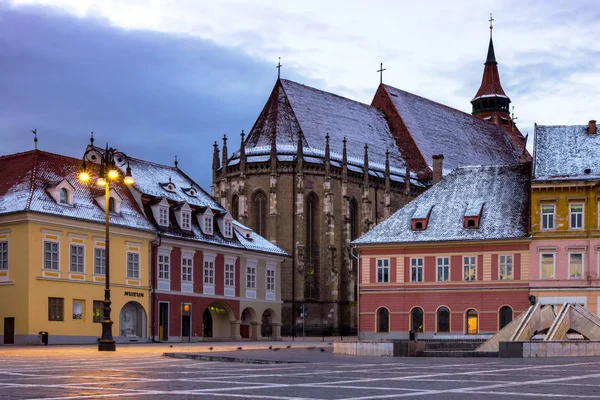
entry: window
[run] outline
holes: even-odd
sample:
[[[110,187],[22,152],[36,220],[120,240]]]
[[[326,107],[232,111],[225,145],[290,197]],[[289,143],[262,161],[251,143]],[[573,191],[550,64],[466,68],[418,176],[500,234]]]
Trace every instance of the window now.
[[[467,227],[470,228],[475,228],[475,220],[473,219],[468,219],[467,222]]]
[[[554,229],[554,220],[555,206],[553,205],[543,205],[542,208],[542,229],[545,229],[550,230]]]
[[[137,253],[128,252],[127,255],[127,278],[139,279],[140,278],[139,261],[139,254]]]
[[[476,257],[474,256],[465,256],[463,260],[464,264],[464,280],[467,281],[472,281],[476,280]]]
[[[70,255],[71,259],[70,264],[70,272],[80,273],[84,273],[84,247],[79,245],[70,245]]]
[[[168,208],[166,207],[160,207],[159,210],[159,225],[163,226],[167,226],[169,225],[168,212]]]
[[[513,280],[513,255],[499,255],[499,280]]]
[[[318,209],[319,203],[319,199],[315,193],[311,192],[306,198],[304,212],[306,226],[305,237],[305,286],[304,295],[305,299],[318,299],[320,295],[320,280],[321,282],[320,271],[319,237],[319,213]]]
[[[212,234],[213,230],[213,217],[211,216],[204,216],[204,233],[208,234]]]
[[[73,319],[76,320],[84,320],[85,301],[83,300],[73,300]]]
[[[182,229],[187,230],[191,230],[191,213],[187,212],[182,212]]]
[[[256,287],[256,267],[254,266],[247,266],[247,273],[246,288],[251,289],[255,289]]]
[[[52,242],[44,241],[44,269],[53,270],[59,270],[59,242]]]
[[[541,254],[541,273],[540,275],[542,279],[550,279],[554,278],[554,253],[550,253],[546,254]]]
[[[261,236],[266,238],[267,228],[267,198],[264,192],[260,191],[256,192],[252,199],[252,219],[254,223],[254,230]]]
[[[266,290],[269,291],[275,291],[275,270],[271,268],[267,268],[266,271]]]
[[[93,303],[93,322],[96,323],[101,323],[103,319],[104,303],[103,301],[94,300]]]
[[[583,227],[583,205],[581,204],[571,204],[570,207],[570,228],[573,229],[582,229]]]
[[[411,314],[411,330],[414,332],[422,332],[424,331],[423,320],[423,312],[422,308],[418,307],[416,307],[412,309]]]
[[[8,241],[0,241],[0,270],[7,270],[8,268]]]
[[[442,281],[448,281],[449,279],[449,258],[447,257],[438,257],[437,260],[437,281],[441,282]]]
[[[437,313],[437,332],[440,333],[449,333],[450,331],[450,312],[448,308],[446,307],[439,307]]]
[[[214,261],[204,261],[204,284],[213,285],[214,283]]]
[[[48,321],[64,321],[64,299],[60,298],[48,297]]]
[[[235,285],[235,265],[230,263],[226,263],[225,266],[225,286],[232,287],[236,286]]]
[[[170,279],[170,256],[167,254],[159,254],[158,259],[158,278],[167,280]]]
[[[512,321],[513,317],[513,312],[511,307],[509,306],[502,306],[499,312],[499,330],[502,329]]]
[[[225,220],[224,223],[224,236],[229,238],[232,237],[232,222],[228,220]]]
[[[113,212],[112,213],[116,212],[115,205],[115,199],[113,197],[109,197],[108,204],[108,206],[109,212]]]
[[[105,275],[106,259],[106,252],[104,248],[95,248],[94,251],[94,274],[97,275]]]
[[[385,308],[379,308],[377,311],[377,332],[380,333],[388,333],[389,331],[389,311]]]
[[[68,197],[68,192],[66,188],[62,188],[60,191],[60,203],[63,204],[69,204]]]
[[[411,260],[411,282],[422,282],[423,280],[423,259],[421,258],[414,258],[412,259]]]
[[[468,334],[477,334],[478,332],[478,312],[472,309],[467,311],[466,316],[466,323],[467,321],[466,332]]]
[[[389,282],[389,259],[377,259],[377,282],[380,283],[385,283]]]
[[[236,220],[240,219],[239,218],[239,198],[237,194],[234,194],[232,198],[230,210],[233,218]]]
[[[182,257],[182,281],[187,282],[192,282],[193,280],[193,259],[190,257]]]
[[[583,253],[569,253],[569,278],[574,279],[581,279],[583,271]]]

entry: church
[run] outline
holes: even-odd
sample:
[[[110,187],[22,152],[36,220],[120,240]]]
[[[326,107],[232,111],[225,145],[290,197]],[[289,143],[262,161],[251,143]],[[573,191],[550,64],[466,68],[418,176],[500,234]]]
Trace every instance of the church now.
[[[496,165],[518,163],[522,156],[530,159],[525,139],[516,126],[509,112],[510,100],[501,86],[490,27],[490,40],[481,85],[471,101],[472,114],[466,113],[380,82],[370,105],[278,77],[262,111],[247,135],[242,131],[238,149],[229,155],[226,136],[221,147],[214,143],[212,195],[237,220],[289,253],[292,257],[281,265],[282,304],[281,333],[315,335],[348,334],[356,332],[357,314],[357,258],[348,244],[394,213],[458,167],[470,165]]]

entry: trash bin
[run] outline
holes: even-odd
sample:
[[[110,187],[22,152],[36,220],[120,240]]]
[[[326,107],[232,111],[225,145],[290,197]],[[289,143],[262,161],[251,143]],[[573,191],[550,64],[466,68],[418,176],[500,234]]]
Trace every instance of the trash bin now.
[[[48,332],[42,331],[41,332],[40,330],[39,335],[40,344],[47,345],[48,345]]]

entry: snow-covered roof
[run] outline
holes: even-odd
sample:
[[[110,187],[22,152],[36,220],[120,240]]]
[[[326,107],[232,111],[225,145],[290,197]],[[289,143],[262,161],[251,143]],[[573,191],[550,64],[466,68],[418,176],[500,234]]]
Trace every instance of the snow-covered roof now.
[[[449,169],[454,169],[461,166],[474,165],[498,165],[515,163],[519,162],[519,157],[523,152],[523,147],[516,147],[509,138],[509,134],[521,136],[519,132],[510,132],[506,129],[489,122],[483,121],[474,116],[408,92],[387,85],[383,85],[397,112],[406,126],[416,146],[427,164],[432,167],[432,155],[444,154],[443,167]]]
[[[98,205],[94,199],[104,195],[104,189],[90,183],[81,183],[78,178],[82,160],[42,151],[36,150],[0,157],[0,214],[29,211],[100,223],[105,223],[105,211]],[[134,198],[124,184],[112,184],[111,187],[121,199],[120,213],[109,213],[110,224],[119,226],[148,231],[154,231],[154,227],[147,220],[137,205]],[[67,180],[74,189],[72,205],[58,204],[47,191],[48,187],[54,186],[57,181]],[[90,165],[90,172],[97,177],[98,171],[98,166]]]
[[[548,125],[536,125],[535,132],[534,155],[534,180],[600,180],[600,134],[587,134],[588,125],[575,125],[571,126],[559,125],[552,126]]]
[[[325,135],[329,134],[331,152],[341,154],[344,136],[347,140],[347,156],[363,160],[365,143],[369,146],[369,160],[384,165],[386,149],[390,151],[390,164],[403,170],[405,163],[387,122],[383,112],[374,107],[333,94],[280,78],[276,84],[263,110],[249,134],[246,143],[247,150],[259,146],[270,146],[272,135],[276,134],[277,145],[289,145],[296,146],[300,128],[304,136],[304,147],[323,151],[325,147]]]
[[[408,243],[525,238],[529,236],[528,225],[530,198],[530,188],[529,163],[512,165],[463,167],[455,170],[441,181],[425,192],[367,233],[351,243],[359,245],[394,243]],[[464,217],[477,208],[482,211],[479,228],[475,229],[464,228]],[[411,219],[416,218],[424,218],[424,209],[431,211],[427,228],[419,231],[411,229]]]

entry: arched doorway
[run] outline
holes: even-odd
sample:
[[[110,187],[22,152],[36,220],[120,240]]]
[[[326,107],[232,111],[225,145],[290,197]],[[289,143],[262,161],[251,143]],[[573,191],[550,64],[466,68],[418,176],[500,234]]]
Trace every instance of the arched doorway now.
[[[231,326],[236,320],[235,315],[229,305],[225,302],[215,301],[206,308],[203,314],[203,337],[224,338],[231,338],[232,336]]]
[[[273,319],[273,315],[270,310],[265,310],[263,313],[262,317],[261,334],[262,337],[271,337],[273,333],[273,325],[272,327]]]
[[[449,333],[450,331],[450,312],[448,308],[443,306],[439,308],[438,307],[437,316],[437,332],[440,333]]]
[[[377,332],[380,333],[389,333],[389,312],[387,308],[382,307],[377,310]]]
[[[257,319],[256,314],[253,309],[248,307],[243,310],[241,317],[240,332],[240,336],[243,338],[248,338],[253,337],[252,333],[252,323]]]
[[[203,317],[203,337],[213,337],[213,322],[211,313],[208,308],[204,310]]]
[[[143,307],[138,302],[130,301],[123,306],[120,313],[120,319],[119,336],[124,337],[133,337],[142,338],[146,336],[146,313]]]
[[[471,309],[467,311],[466,316],[466,333],[469,334],[478,334],[478,313],[475,309]]]
[[[411,314],[411,330],[414,332],[422,332],[424,331],[423,320],[423,309],[419,307],[416,307],[412,309]]]
[[[511,307],[509,306],[504,306],[500,308],[499,313],[499,330],[501,330],[513,320],[513,311]]]

